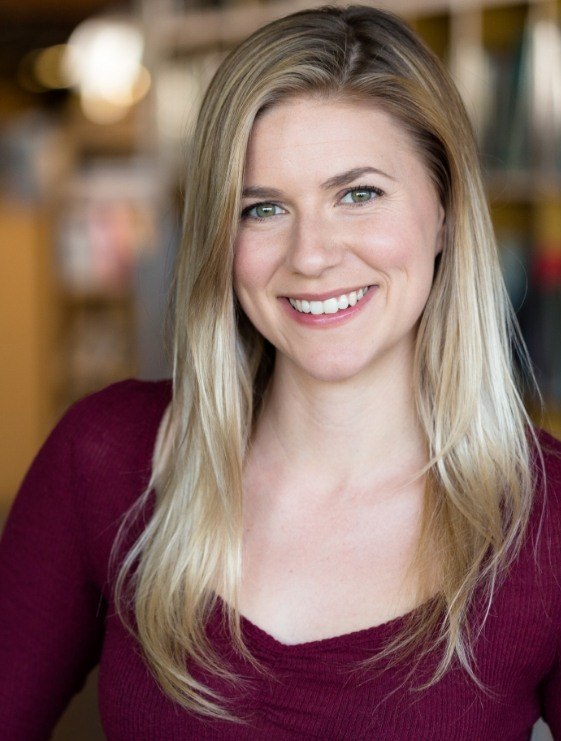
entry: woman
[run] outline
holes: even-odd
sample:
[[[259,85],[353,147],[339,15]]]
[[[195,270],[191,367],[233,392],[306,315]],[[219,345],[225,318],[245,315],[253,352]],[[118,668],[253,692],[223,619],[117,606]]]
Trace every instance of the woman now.
[[[515,384],[509,345],[516,329],[501,278],[471,130],[457,92],[436,59],[399,19],[372,8],[303,11],[263,28],[229,56],[212,82],[202,106],[189,166],[184,242],[175,275],[174,385],[125,381],[79,403],[65,416],[34,463],[7,525],[2,554],[4,650],[11,669],[1,719],[10,739],[43,738],[89,668],[100,659],[100,710],[108,739],[241,738],[526,739],[541,712],[561,736],[560,593],[560,446],[544,433],[533,433]]]

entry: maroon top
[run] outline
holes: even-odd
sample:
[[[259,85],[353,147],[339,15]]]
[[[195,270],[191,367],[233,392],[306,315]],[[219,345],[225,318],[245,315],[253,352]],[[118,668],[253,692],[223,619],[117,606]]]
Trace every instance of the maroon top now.
[[[171,741],[182,739],[349,739],[489,741],[529,739],[533,723],[542,713],[557,737],[561,739],[561,474],[560,445],[544,434],[549,487],[541,534],[537,540],[542,486],[537,487],[536,507],[526,544],[496,597],[484,631],[475,644],[477,671],[487,690],[482,692],[458,669],[451,670],[438,684],[425,691],[412,692],[404,682],[407,666],[391,666],[367,676],[350,672],[355,662],[373,655],[402,624],[402,619],[334,638],[286,647],[244,618],[243,631],[250,649],[272,673],[269,677],[256,673],[232,652],[215,613],[207,626],[213,645],[248,682],[234,691],[212,677],[201,677],[228,697],[247,722],[239,725],[201,719],[174,705],[160,690],[142,661],[138,646],[116,618],[108,561],[119,520],[148,482],[155,435],[170,394],[170,382],[125,381],[77,403],[56,427],[28,473],[9,519],[0,548],[0,736],[10,741],[46,739],[71,696],[80,689],[89,670],[100,661],[100,713],[108,741]],[[415,676],[418,683],[428,676],[434,659],[422,661]]]

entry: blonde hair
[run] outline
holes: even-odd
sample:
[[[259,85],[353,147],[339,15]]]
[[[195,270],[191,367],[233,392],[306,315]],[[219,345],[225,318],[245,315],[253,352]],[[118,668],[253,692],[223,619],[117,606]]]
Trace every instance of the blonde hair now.
[[[222,677],[237,681],[206,640],[204,625],[220,593],[234,647],[252,661],[241,634],[236,594],[241,574],[242,471],[255,413],[272,370],[272,351],[237,307],[232,285],[232,252],[239,220],[244,161],[252,124],[261,112],[287,98],[313,95],[371,102],[389,113],[409,132],[432,177],[445,210],[445,244],[418,332],[415,363],[416,401],[429,452],[424,517],[416,565],[438,563],[441,573],[439,595],[414,613],[405,630],[385,650],[398,657],[423,647],[436,628],[437,639],[429,645],[442,656],[430,684],[437,681],[456,659],[472,675],[469,610],[480,588],[490,605],[495,585],[520,548],[532,502],[533,479],[530,461],[530,425],[514,379],[510,342],[519,336],[503,284],[472,131],[457,90],[437,59],[401,20],[386,12],[358,6],[344,9],[328,7],[294,14],[262,28],[229,55],[214,77],[201,108],[189,162],[183,242],[174,279],[173,397],[160,430],[149,488],[135,510],[144,511],[152,488],[157,492],[153,516],[122,563],[116,590],[124,620],[132,602],[135,630],[151,670],[165,692],[184,707],[209,716],[232,718],[223,700],[196,679],[186,667],[186,657]]]

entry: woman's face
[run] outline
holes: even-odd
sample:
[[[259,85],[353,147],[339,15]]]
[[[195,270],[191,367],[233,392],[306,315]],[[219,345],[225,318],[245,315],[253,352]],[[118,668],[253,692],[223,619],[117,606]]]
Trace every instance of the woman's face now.
[[[417,326],[432,286],[435,258],[442,248],[444,213],[430,176],[409,135],[393,117],[371,104],[298,97],[273,107],[256,120],[249,143],[245,169],[242,214],[235,246],[234,281],[237,298],[251,322],[277,349],[276,362],[323,381],[339,381],[384,368],[390,372],[411,365]]]

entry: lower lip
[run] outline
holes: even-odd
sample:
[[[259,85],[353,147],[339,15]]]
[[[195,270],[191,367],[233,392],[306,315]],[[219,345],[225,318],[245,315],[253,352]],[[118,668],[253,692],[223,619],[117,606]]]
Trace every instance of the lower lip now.
[[[314,315],[310,313],[302,313],[294,309],[287,298],[282,298],[281,300],[290,318],[299,323],[311,327],[324,328],[333,327],[343,323],[349,320],[360,312],[370,300],[375,292],[378,286],[369,286],[367,293],[353,306],[349,306],[347,309],[341,310],[334,314],[324,314]]]

